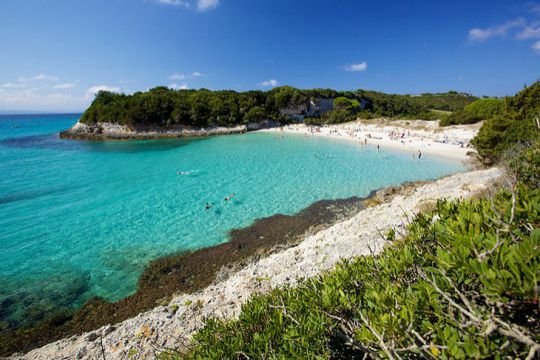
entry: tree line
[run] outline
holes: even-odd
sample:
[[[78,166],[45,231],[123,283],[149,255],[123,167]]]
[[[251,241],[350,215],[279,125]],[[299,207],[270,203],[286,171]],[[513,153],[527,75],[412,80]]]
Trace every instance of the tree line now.
[[[336,99],[334,109],[320,119],[323,122],[334,123],[348,121],[358,116],[368,117],[412,118],[416,117],[433,118],[432,110],[452,110],[461,109],[476,99],[473,95],[462,93],[452,92],[437,94],[401,95],[362,90],[350,91],[338,91],[330,89],[314,89],[304,90],[286,86],[281,86],[265,92],[261,91],[238,92],[230,90],[211,91],[207,89],[191,90],[175,90],[165,87],[157,87],[145,92],[137,92],[131,95],[121,94],[104,91],[97,93],[94,100],[81,118],[81,122],[91,124],[102,122],[110,122],[133,126],[169,126],[177,124],[188,126],[204,127],[213,125],[220,126],[231,126],[266,120],[272,120],[286,123],[292,120],[281,113],[281,109],[293,109],[300,106],[308,107],[311,102],[320,99]]]

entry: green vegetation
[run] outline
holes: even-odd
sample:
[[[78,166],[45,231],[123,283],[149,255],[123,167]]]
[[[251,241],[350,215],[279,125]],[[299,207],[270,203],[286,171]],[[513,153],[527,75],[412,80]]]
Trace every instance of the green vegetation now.
[[[87,124],[94,124],[98,122],[111,122],[131,126],[169,126],[177,124],[200,127],[212,125],[231,126],[266,120],[288,122],[292,120],[284,115],[279,110],[302,107],[306,109],[310,106],[310,102],[319,99],[334,99],[335,112],[316,121],[326,123],[337,123],[352,120],[358,116],[363,117],[416,118],[424,116],[430,119],[437,117],[429,109],[444,110],[460,109],[476,99],[470,95],[452,92],[444,94],[424,94],[419,96],[387,94],[364,90],[340,92],[328,89],[301,90],[283,85],[266,92],[258,91],[238,92],[226,90],[220,91],[211,91],[206,89],[194,90],[174,90],[163,87],[157,87],[146,92],[138,92],[131,95],[117,94],[104,91],[98,93],[90,107],[84,113],[80,121]]]
[[[425,93],[420,95],[416,97],[416,101],[420,103],[424,107],[428,109],[444,111],[449,112],[457,111],[463,109],[466,105],[471,103],[478,99],[478,98],[472,95],[465,93],[461,93],[454,91],[450,91],[446,93],[435,93],[437,94]]]
[[[504,102],[502,99],[492,98],[484,98],[475,101],[464,108],[465,109],[455,111],[445,118],[441,119],[440,125],[443,126],[463,124],[470,124],[489,119],[502,113],[504,109]]]
[[[449,109],[461,109],[476,99],[472,95],[454,92],[438,94],[424,94],[416,96],[410,95],[403,95],[387,94],[371,91],[357,90],[359,91],[342,93],[344,96],[334,99],[334,109],[316,118],[309,118],[304,121],[309,124],[335,124],[347,122],[359,119],[370,119],[382,117],[394,119],[413,119],[432,120],[443,119],[447,117],[449,113]]]
[[[360,110],[360,103],[355,99],[351,99],[344,97],[339,97],[335,99],[334,99],[333,103],[334,109],[338,110],[342,109],[355,110]]]
[[[516,174],[516,177],[523,183],[532,188],[540,188],[540,140],[536,140],[531,146],[525,146],[519,145],[506,152],[503,161],[512,173]]]
[[[540,114],[540,81],[536,83],[513,96],[504,99],[504,108],[500,113],[485,121],[477,136],[473,141],[473,144],[479,153],[486,161],[490,162],[499,160],[504,152],[519,144],[529,144],[540,138],[540,126],[539,122]]]
[[[184,358],[188,359],[279,358],[361,358],[366,354],[373,358],[402,357],[482,358],[525,357],[540,340],[538,296],[538,282],[540,259],[540,190],[519,186],[514,194],[503,191],[492,200],[478,200],[453,203],[439,201],[433,215],[418,215],[409,227],[409,235],[377,256],[359,258],[341,264],[327,274],[304,282],[296,288],[278,289],[267,295],[254,297],[244,306],[239,319],[231,321],[208,320],[204,329],[196,334],[194,348]]]

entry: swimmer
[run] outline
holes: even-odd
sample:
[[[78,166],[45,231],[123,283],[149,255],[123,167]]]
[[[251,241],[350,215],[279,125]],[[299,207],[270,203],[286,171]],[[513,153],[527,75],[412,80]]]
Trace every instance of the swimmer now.
[[[233,193],[223,199],[226,201],[228,201],[232,200],[232,199],[235,195],[235,193]]]
[[[208,210],[212,208],[213,206],[214,205],[210,202],[208,202],[205,207],[205,210]]]
[[[190,171],[177,171],[177,174],[180,175],[189,175],[195,172],[195,173],[199,171],[197,170],[192,170]]]

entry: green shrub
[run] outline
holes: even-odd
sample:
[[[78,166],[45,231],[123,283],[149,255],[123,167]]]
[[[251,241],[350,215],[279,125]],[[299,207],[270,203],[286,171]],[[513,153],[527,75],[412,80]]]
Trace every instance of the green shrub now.
[[[482,98],[471,103],[466,106],[463,110],[470,113],[474,114],[480,118],[487,119],[499,114],[504,110],[504,102],[502,99],[492,98]]]
[[[540,140],[536,140],[534,143],[526,145],[519,145],[512,148],[505,153],[503,158],[504,163],[509,170],[509,173],[515,176],[517,181],[531,188],[540,188]]]
[[[537,120],[540,115],[540,83],[538,82],[513,96],[505,99],[505,108],[503,112],[484,122],[479,132],[472,142],[475,147],[483,158],[490,161],[494,161],[499,160],[502,154],[509,149],[519,144],[524,144],[531,143],[540,138],[540,130],[538,126]]]
[[[492,200],[477,200],[457,202],[439,201],[433,214],[420,214],[413,220],[406,237],[375,257],[363,257],[341,263],[334,270],[316,278],[305,280],[296,288],[277,289],[266,295],[252,297],[243,307],[239,319],[225,321],[209,318],[204,328],[195,335],[193,349],[182,357],[186,359],[294,359],[359,358],[399,358],[525,358],[534,344],[540,343],[540,325],[538,298],[538,282],[540,273],[540,191],[519,186],[515,195],[502,191]]]
[[[358,100],[352,100],[345,97],[339,97],[335,99],[334,98],[333,105],[335,109],[358,109],[360,106]]]
[[[357,119],[358,111],[351,109],[334,109],[323,114],[318,118],[313,118],[305,120],[305,123],[310,124],[338,124],[353,121]]]
[[[475,101],[467,105],[464,109],[456,111],[440,122],[440,126],[445,126],[463,124],[470,124],[489,119],[502,113],[504,109],[504,100],[493,98],[484,98]]]
[[[485,120],[485,119],[475,114],[467,112],[463,110],[460,110],[453,113],[444,119],[441,119],[440,126],[463,125],[476,123]]]

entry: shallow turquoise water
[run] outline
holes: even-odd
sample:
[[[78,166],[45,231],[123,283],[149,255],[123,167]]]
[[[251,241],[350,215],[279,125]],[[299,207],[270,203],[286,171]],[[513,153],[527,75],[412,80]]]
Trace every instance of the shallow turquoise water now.
[[[70,127],[78,119],[78,115],[49,115],[45,116],[0,116],[0,258],[0,321],[10,321],[11,327],[27,319],[38,319],[46,311],[79,305],[91,296],[98,295],[110,300],[116,300],[134,292],[138,276],[149,261],[165,254],[214,245],[227,240],[227,230],[248,225],[255,219],[279,213],[293,214],[317,200],[365,196],[374,189],[414,180],[433,179],[465,169],[459,162],[426,156],[415,161],[410,154],[364,147],[352,142],[290,135],[280,136],[257,133],[201,139],[90,143],[58,139],[57,131]],[[223,198],[232,193],[237,194],[230,203]],[[207,201],[216,204],[212,209],[205,211]],[[179,175],[177,171],[187,171],[189,175]]]

